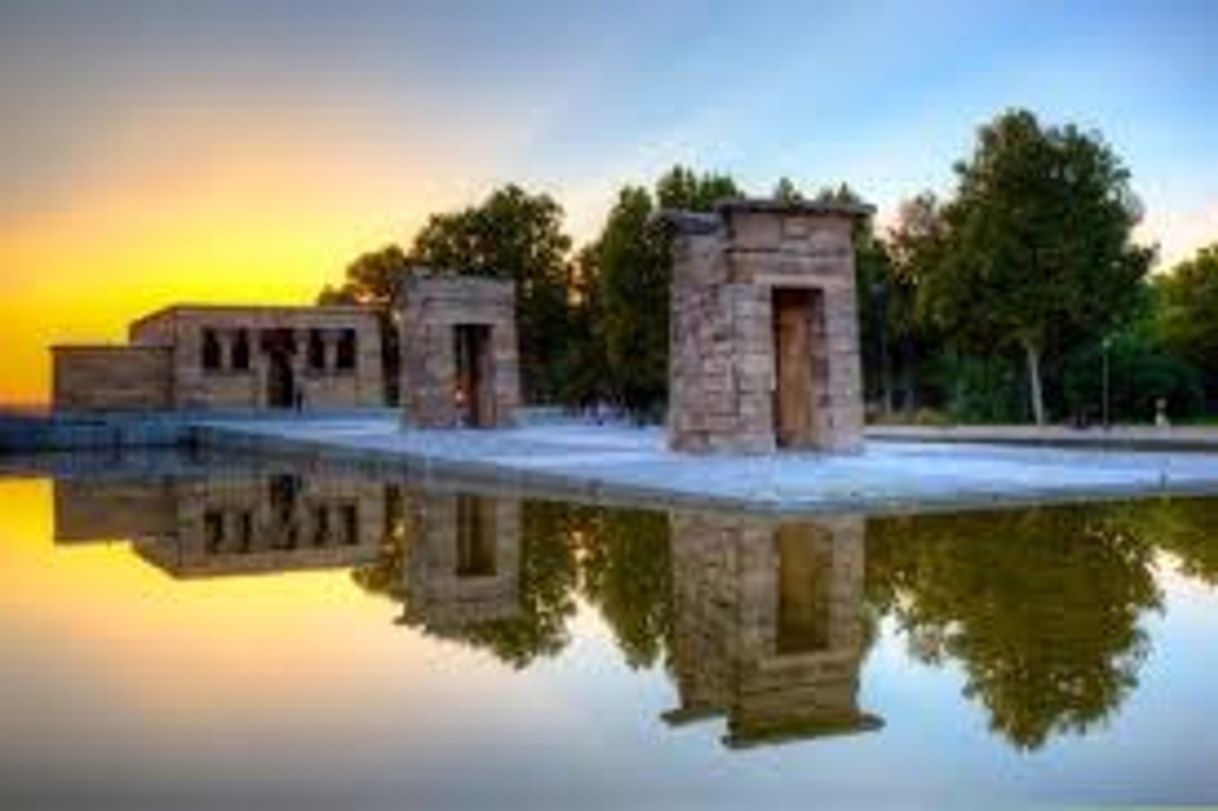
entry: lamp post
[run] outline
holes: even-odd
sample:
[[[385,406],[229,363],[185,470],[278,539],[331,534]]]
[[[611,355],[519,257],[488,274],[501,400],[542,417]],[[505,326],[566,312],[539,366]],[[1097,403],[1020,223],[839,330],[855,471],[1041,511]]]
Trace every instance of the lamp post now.
[[[1111,428],[1110,418],[1110,381],[1109,352],[1111,345],[1111,337],[1105,336],[1102,341],[1102,422],[1105,432]]]

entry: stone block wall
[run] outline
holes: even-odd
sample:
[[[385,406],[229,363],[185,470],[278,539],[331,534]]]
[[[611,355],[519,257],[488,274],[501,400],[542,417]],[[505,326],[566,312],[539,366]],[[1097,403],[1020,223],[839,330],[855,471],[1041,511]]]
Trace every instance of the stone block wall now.
[[[386,403],[380,326],[372,309],[354,307],[187,306],[171,307],[133,323],[129,334],[134,345],[167,347],[171,350],[173,408],[189,410],[255,410],[269,407],[268,390],[271,364],[262,344],[264,332],[278,329],[293,334],[295,348],[289,359],[294,387],[299,391],[302,409],[313,410],[382,407]],[[336,363],[340,333],[345,330],[355,331],[355,363],[352,369],[339,369]],[[206,369],[203,363],[204,330],[210,330],[218,337],[221,362],[218,369]],[[324,366],[314,369],[308,359],[309,332],[316,331],[322,339]],[[248,335],[249,365],[240,369],[232,358],[239,330]]]
[[[168,409],[172,404],[172,356],[170,351],[161,347],[139,346],[57,346],[52,348],[52,404],[56,411],[71,412],[140,411]]]
[[[406,620],[439,634],[473,623],[509,618],[520,612],[521,503],[518,499],[408,491],[404,495],[404,513],[409,554],[404,591],[407,595]]]
[[[174,517],[171,531],[136,539],[136,553],[175,577],[192,578],[350,566],[375,559],[385,534],[385,486],[375,481],[320,474],[305,476],[290,474],[263,473],[222,475],[195,480],[174,481],[170,486]]]
[[[860,450],[863,414],[852,236],[853,220],[870,213],[869,207],[829,204],[732,201],[721,204],[714,215],[668,214],[665,218],[674,226],[670,350],[668,435],[670,447],[680,451],[767,453],[776,449],[777,361],[773,303],[775,290],[805,290],[814,292],[815,312],[809,325],[811,340],[806,358],[816,393],[807,440],[800,447],[843,452]]]
[[[173,531],[175,523],[175,508],[171,484],[167,481],[126,480],[60,478],[54,480],[54,539],[56,544],[84,543],[102,541],[128,541],[136,538],[162,535]]]
[[[859,672],[866,642],[863,611],[865,520],[859,515],[839,515],[795,522],[782,522],[762,517],[730,517],[719,514],[673,513],[672,520],[674,602],[673,665],[682,706],[665,716],[674,723],[719,714],[727,716],[729,745],[747,745],[777,739],[874,728],[879,722],[858,709]],[[783,648],[784,617],[792,604],[811,600],[824,634],[807,647]]]
[[[441,428],[457,427],[462,419],[455,400],[457,365],[454,330],[459,325],[484,325],[490,328],[490,356],[485,373],[491,398],[492,426],[513,424],[520,401],[519,356],[516,322],[514,286],[512,282],[484,278],[453,276],[416,276],[408,279],[401,290],[402,370],[401,398],[404,422],[418,427]]]

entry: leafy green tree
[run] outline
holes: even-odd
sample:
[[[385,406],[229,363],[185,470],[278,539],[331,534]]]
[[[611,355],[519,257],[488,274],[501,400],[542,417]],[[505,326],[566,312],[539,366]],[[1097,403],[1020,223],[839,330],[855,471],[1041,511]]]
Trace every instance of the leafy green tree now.
[[[669,516],[664,512],[634,510],[603,510],[588,525],[581,558],[582,590],[588,601],[597,607],[613,631],[628,664],[633,668],[648,667],[660,660],[666,649],[673,620],[673,580]]]
[[[700,174],[678,164],[657,180],[654,195],[644,188],[632,185],[622,188],[598,239],[584,250],[580,264],[595,268],[597,314],[600,320],[594,332],[600,343],[607,384],[604,395],[640,418],[656,419],[667,399],[668,332],[672,267],[669,236],[651,225],[652,215],[660,208],[708,212],[720,200],[742,196],[731,177],[717,174]]]
[[[918,291],[923,279],[932,273],[942,259],[947,233],[941,203],[932,192],[924,192],[900,204],[897,220],[884,243],[889,261],[884,275],[887,326],[891,336],[902,409],[912,414],[935,387],[928,380],[941,365],[944,357],[944,340],[941,331],[931,322],[921,317],[918,308]],[[860,270],[860,285],[865,278]]]
[[[492,652],[497,658],[517,669],[523,669],[539,658],[554,656],[561,652],[570,641],[568,623],[576,611],[575,597],[578,583],[578,565],[571,531],[572,521],[579,513],[567,504],[527,501],[522,504],[522,555],[519,585],[519,612],[509,617],[474,622],[449,632],[446,636]]]
[[[572,264],[568,286],[567,347],[561,359],[557,374],[560,400],[569,406],[584,410],[609,398],[612,389],[609,379],[610,374],[603,333],[605,320],[598,244],[594,243],[581,248]]]
[[[665,401],[667,392],[668,336],[671,266],[668,240],[660,230],[652,227],[650,219],[655,209],[650,193],[640,187],[625,187],[619,194],[618,201],[610,212],[595,249],[598,264],[602,322],[601,329],[610,386],[614,399],[631,412],[640,414],[658,409]]]
[[[1021,749],[1036,750],[1055,734],[1084,731],[1110,717],[1137,685],[1137,675],[1150,644],[1139,622],[1145,613],[1160,608],[1161,597],[1153,576],[1154,547],[1128,531],[1118,516],[1106,507],[1066,507],[993,512],[973,512],[874,519],[868,522],[867,559],[867,597],[878,610],[893,616],[909,638],[913,654],[934,665],[957,661],[965,673],[965,696],[979,700],[989,711],[991,727]]]
[[[1200,580],[1210,586],[1218,586],[1218,535],[1213,530],[1218,524],[1218,500],[1211,498],[1165,497],[1156,499],[1129,502],[1114,508],[1118,512],[1120,525],[1137,535],[1147,544],[1166,552],[1175,558],[1182,573]]]
[[[317,299],[319,304],[357,304],[388,308],[392,303],[398,286],[403,278],[411,272],[411,264],[403,250],[398,245],[390,244],[378,250],[363,254],[346,267],[344,283],[337,287],[327,285]]]
[[[1218,242],[1198,251],[1196,256],[1175,266],[1169,273],[1154,280],[1157,338],[1164,347],[1195,364],[1205,375],[1206,387],[1211,398],[1218,398]]]
[[[402,606],[401,624],[420,628],[423,632],[491,652],[495,657],[517,669],[526,667],[538,658],[557,655],[569,643],[568,622],[575,612],[578,571],[572,530],[582,519],[581,509],[558,503],[525,501],[522,505],[521,556],[517,610],[506,617],[470,621],[458,626],[446,624],[438,628],[428,624],[427,612],[412,602],[410,570],[412,553],[427,540],[412,535],[412,523],[399,514],[390,520],[377,560],[354,569],[352,579],[369,593],[383,595]]]
[[[492,193],[481,205],[456,212],[433,215],[416,236],[409,255],[411,262],[436,271],[513,280],[516,284],[522,384],[525,399],[532,402],[556,401],[560,396],[563,359],[567,350],[569,259],[572,241],[563,230],[563,212],[559,204],[546,194],[533,194],[511,184]]]
[[[1140,218],[1140,207],[1129,187],[1129,173],[1117,155],[1097,134],[1085,134],[1072,125],[1043,127],[1032,113],[1015,109],[980,129],[977,147],[970,159],[957,165],[958,190],[945,210],[950,235],[943,259],[920,285],[921,306],[935,322],[975,350],[1018,347],[1025,356],[1032,412],[1038,425],[1047,421],[1041,364],[1046,354],[1111,331],[1125,319],[1136,304],[1138,288],[1149,267],[1153,252],[1132,245],[1131,233]]]
[[[1072,413],[1090,415],[1094,420],[1102,413],[1104,355],[1107,354],[1110,418],[1114,420],[1148,422],[1157,414],[1157,401],[1164,400],[1169,417],[1175,418],[1191,416],[1203,411],[1205,399],[1201,376],[1195,367],[1182,357],[1159,349],[1141,330],[1132,328],[1117,332],[1108,343],[1108,348],[1096,343],[1084,345],[1068,356],[1063,376],[1063,394],[1065,403]]]
[[[784,176],[776,183],[771,196],[776,200],[786,202],[801,202],[804,198],[796,185],[789,178]]]
[[[327,285],[319,295],[317,301],[318,305],[360,305],[374,308],[377,313],[381,336],[382,358],[387,404],[396,405],[399,398],[401,363],[400,333],[393,306],[398,284],[413,270],[410,261],[399,246],[391,244],[378,250],[363,254],[346,267],[344,283],[337,287]]]
[[[705,212],[711,211],[716,203],[726,199],[738,198],[744,195],[733,179],[728,175],[713,173],[698,174],[691,169],[677,164],[656,182],[655,195],[660,208]]]

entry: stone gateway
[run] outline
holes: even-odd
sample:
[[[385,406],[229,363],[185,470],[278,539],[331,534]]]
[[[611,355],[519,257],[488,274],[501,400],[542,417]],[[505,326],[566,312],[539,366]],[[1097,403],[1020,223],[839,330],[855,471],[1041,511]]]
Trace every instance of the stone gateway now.
[[[519,364],[515,315],[515,295],[513,282],[477,277],[421,275],[408,278],[403,284],[399,296],[402,336],[402,390],[403,418],[407,425],[429,428],[477,427],[482,428],[512,425],[520,401]]]
[[[692,452],[767,453],[779,448],[853,452],[861,449],[863,414],[852,231],[855,221],[874,212],[870,206],[840,203],[733,200],[720,203],[713,214],[666,212],[661,219],[673,229],[673,281],[671,303],[668,436],[671,449]]]

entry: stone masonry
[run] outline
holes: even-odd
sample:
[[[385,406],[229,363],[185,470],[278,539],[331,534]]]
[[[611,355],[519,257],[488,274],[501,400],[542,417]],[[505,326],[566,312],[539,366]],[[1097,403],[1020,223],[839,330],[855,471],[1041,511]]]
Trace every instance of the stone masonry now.
[[[78,345],[52,347],[52,399],[56,410],[76,412],[164,410],[172,406],[171,376],[172,353],[169,348],[156,346]]]
[[[176,305],[149,314],[129,326],[129,345],[53,347],[53,407],[61,412],[180,410],[339,409],[379,407],[386,403],[380,329],[375,312],[367,308],[340,306],[325,307]]]
[[[521,503],[518,499],[462,494],[432,493],[409,490],[404,492],[403,514],[408,551],[402,591],[405,595],[402,620],[444,637],[472,624],[512,618],[521,612],[519,589],[521,544]]]
[[[263,473],[231,473],[176,479],[94,481],[66,479],[55,481],[55,542],[76,543],[91,540],[129,540],[141,557],[176,578],[197,578],[351,566],[376,559],[385,532],[385,486],[379,482],[350,477],[267,472]]]
[[[718,514],[676,513],[672,516],[673,586],[674,590],[673,669],[682,705],[664,716],[671,723],[684,723],[723,713],[727,719],[727,744],[734,747],[875,729],[882,723],[858,708],[859,673],[867,642],[863,604],[865,523],[862,515],[837,515],[799,522],[780,522],[762,517],[731,517]]]
[[[674,272],[671,309],[668,431],[670,448],[683,451],[765,453],[784,447],[850,452],[861,449],[862,404],[852,228],[856,220],[873,212],[872,207],[852,204],[739,200],[720,203],[713,215],[667,212],[662,218],[674,231]]]
[[[402,397],[404,422],[415,427],[447,428],[471,425],[490,427],[512,424],[520,401],[519,365],[513,282],[473,277],[424,275],[409,277],[400,290],[402,337]],[[481,330],[473,333],[477,347],[471,350],[472,367],[465,371],[465,381],[473,381],[468,395],[462,391],[460,351],[462,331]],[[469,396],[477,402],[463,403],[462,396]]]

